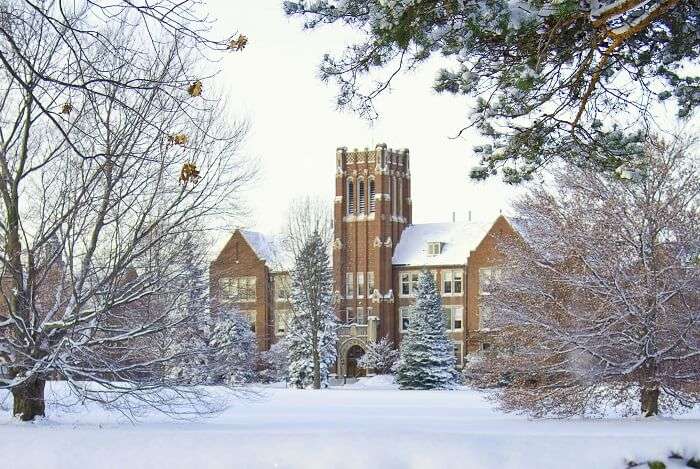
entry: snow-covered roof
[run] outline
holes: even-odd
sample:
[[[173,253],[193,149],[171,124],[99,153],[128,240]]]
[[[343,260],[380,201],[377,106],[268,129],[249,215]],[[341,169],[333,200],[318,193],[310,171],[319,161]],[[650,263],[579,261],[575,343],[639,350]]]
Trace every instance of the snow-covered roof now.
[[[470,252],[476,248],[488,232],[493,223],[474,222],[458,222],[456,223],[439,223],[417,224],[406,227],[394,252],[392,263],[396,265],[422,266],[439,265],[465,265]],[[428,254],[428,244],[434,242],[440,243],[441,250],[439,254]]]
[[[277,238],[268,236],[262,233],[244,229],[239,229],[241,234],[259,258],[264,261],[271,270],[277,272],[281,272],[290,270],[293,264],[291,257],[281,246],[281,241]]]

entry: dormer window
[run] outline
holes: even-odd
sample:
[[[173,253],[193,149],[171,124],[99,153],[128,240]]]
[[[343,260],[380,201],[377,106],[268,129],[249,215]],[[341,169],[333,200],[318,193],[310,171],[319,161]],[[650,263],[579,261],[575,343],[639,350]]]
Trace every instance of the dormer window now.
[[[438,242],[428,242],[428,254],[431,255],[437,255],[441,254],[442,247],[442,243]]]

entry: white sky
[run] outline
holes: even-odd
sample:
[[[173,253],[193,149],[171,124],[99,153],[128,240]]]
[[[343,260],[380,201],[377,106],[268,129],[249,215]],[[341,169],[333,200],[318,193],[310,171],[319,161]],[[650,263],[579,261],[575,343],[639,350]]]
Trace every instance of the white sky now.
[[[340,51],[353,33],[333,25],[318,31],[303,31],[300,19],[287,19],[282,12],[281,0],[210,0],[209,10],[219,27],[230,27],[229,33],[238,31],[248,36],[249,43],[244,52],[227,54],[220,65],[222,71],[215,86],[227,92],[234,113],[250,120],[251,128],[245,150],[252,157],[259,159],[261,171],[259,180],[248,195],[252,216],[246,227],[269,233],[277,232],[281,227],[289,199],[306,194],[324,197],[332,205],[335,179],[335,149],[340,146],[363,148],[386,142],[390,148],[409,148],[411,153],[413,223],[451,221],[453,211],[463,221],[471,209],[473,220],[495,217],[502,208],[505,212],[516,190],[496,180],[477,184],[468,179],[469,169],[479,161],[472,155],[472,146],[477,142],[474,132],[459,140],[450,139],[466,121],[469,102],[459,97],[435,94],[431,87],[437,68],[427,66],[396,81],[390,94],[378,101],[380,119],[372,125],[353,114],[335,109],[335,85],[322,83],[318,77],[318,67],[323,53]]]

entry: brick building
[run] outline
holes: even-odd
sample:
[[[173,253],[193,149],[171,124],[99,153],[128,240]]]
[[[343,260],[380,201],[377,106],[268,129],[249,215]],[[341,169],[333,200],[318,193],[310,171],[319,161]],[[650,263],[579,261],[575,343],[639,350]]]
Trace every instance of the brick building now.
[[[379,144],[375,149],[356,150],[338,149],[336,153],[334,216],[334,239],[332,257],[338,316],[342,324],[339,333],[337,373],[341,376],[354,376],[363,372],[355,364],[369,342],[386,336],[398,344],[408,324],[419,272],[425,268],[433,273],[441,292],[446,326],[453,342],[458,363],[463,364],[465,354],[489,345],[487,332],[480,325],[480,319],[487,313],[479,311],[479,297],[484,293],[484,287],[498,272],[499,256],[495,248],[497,237],[515,232],[503,215],[488,224],[473,222],[412,224],[410,157],[408,150],[395,151]],[[284,334],[285,321],[290,310],[288,302],[289,262],[277,243],[261,234],[237,229],[210,268],[212,303],[215,308],[228,302],[237,303],[240,309],[248,313],[263,350]]]

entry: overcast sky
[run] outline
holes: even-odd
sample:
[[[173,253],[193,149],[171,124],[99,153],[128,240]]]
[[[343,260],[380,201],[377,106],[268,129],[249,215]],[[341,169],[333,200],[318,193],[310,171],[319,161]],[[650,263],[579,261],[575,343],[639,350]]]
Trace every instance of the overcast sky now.
[[[459,97],[435,94],[430,87],[438,66],[434,63],[397,80],[390,93],[378,101],[380,119],[372,125],[350,112],[337,111],[334,100],[335,90],[333,84],[323,84],[318,77],[318,67],[323,53],[339,51],[353,34],[334,25],[319,31],[303,31],[299,19],[287,19],[283,14],[280,0],[210,0],[209,9],[219,26],[244,33],[250,38],[245,52],[227,55],[220,64],[222,71],[217,78],[217,85],[226,91],[235,113],[250,120],[252,127],[244,150],[252,157],[260,160],[260,179],[247,195],[253,215],[245,227],[269,233],[277,232],[281,228],[287,202],[294,197],[305,194],[324,197],[332,204],[334,193],[335,149],[340,146],[363,148],[385,143],[392,148],[410,148],[414,223],[450,221],[454,211],[458,220],[465,220],[469,210],[475,219],[491,218],[506,210],[515,190],[495,180],[485,183],[471,182],[468,178],[469,168],[478,163],[470,148],[479,141],[473,132],[460,139],[451,139],[467,120],[469,101]]]

